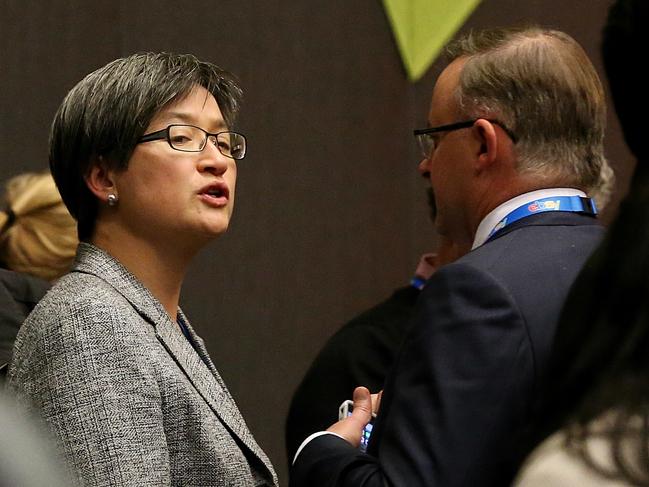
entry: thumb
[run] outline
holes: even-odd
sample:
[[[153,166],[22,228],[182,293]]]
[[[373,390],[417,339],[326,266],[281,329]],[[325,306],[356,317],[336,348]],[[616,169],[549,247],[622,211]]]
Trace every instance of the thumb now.
[[[363,426],[371,420],[372,414],[372,400],[371,395],[368,389],[364,387],[358,387],[354,390],[353,397],[353,409],[351,417],[354,420],[360,422]]]
[[[327,431],[337,434],[354,446],[358,446],[361,439],[363,428],[371,420],[372,409],[371,396],[368,389],[364,387],[358,387],[354,390],[353,397],[353,410],[351,416],[339,421],[328,428]]]

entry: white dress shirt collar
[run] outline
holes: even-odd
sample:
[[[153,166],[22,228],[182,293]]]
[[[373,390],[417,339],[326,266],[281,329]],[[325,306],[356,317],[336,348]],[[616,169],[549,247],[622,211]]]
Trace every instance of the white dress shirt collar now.
[[[525,193],[515,197],[503,203],[488,213],[478,226],[472,247],[472,250],[484,244],[488,239],[491,232],[500,221],[510,213],[519,207],[539,199],[558,196],[579,196],[586,197],[585,193],[579,190],[572,188],[549,188]]]

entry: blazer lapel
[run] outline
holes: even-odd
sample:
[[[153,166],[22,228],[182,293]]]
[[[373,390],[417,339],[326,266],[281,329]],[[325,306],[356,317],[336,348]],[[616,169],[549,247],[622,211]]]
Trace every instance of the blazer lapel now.
[[[181,310],[178,317],[186,326],[196,346],[196,351],[181,331],[178,324],[173,322],[162,306],[151,294],[126,268],[104,251],[90,244],[80,243],[73,271],[89,273],[104,279],[129,301],[141,316],[154,327],[158,338],[173,359],[184,372],[199,393],[232,434],[250,451],[265,468],[268,478],[274,480],[274,474],[270,461],[255,441],[228,390],[208,354],[203,341],[189,324]]]
[[[161,323],[156,326],[156,334],[169,353],[184,371],[189,379],[214,412],[232,433],[257,459],[264,466],[269,479],[273,479],[273,471],[270,461],[258,445],[248,428],[236,404],[215,367],[208,354],[203,341],[195,332],[189,324],[181,310],[179,310],[179,317],[187,327],[196,347],[196,351],[180,330],[177,324],[172,323],[168,316],[165,323]]]

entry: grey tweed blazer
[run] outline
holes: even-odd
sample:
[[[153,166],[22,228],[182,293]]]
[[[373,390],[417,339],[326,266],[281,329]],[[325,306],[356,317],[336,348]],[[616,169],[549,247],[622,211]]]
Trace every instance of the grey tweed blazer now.
[[[111,256],[91,244],[80,244],[73,272],[58,281],[29,316],[18,335],[8,377],[10,387],[43,417],[50,427],[79,485],[98,486],[277,486],[277,478],[267,457],[255,441],[206,350],[203,341],[195,333],[180,310],[177,318],[185,323],[196,346],[192,346],[161,305],[139,281]]]

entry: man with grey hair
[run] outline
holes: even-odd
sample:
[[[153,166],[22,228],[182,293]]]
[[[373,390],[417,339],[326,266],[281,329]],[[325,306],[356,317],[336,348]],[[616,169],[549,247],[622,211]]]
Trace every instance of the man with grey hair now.
[[[504,29],[469,34],[449,47],[450,63],[440,76],[433,91],[428,128],[414,131],[422,148],[421,174],[430,179],[438,210],[436,226],[440,234],[473,250],[435,273],[421,293],[410,331],[387,379],[366,454],[357,449],[363,429],[377,405],[363,386],[354,391],[354,411],[349,417],[306,439],[296,455],[291,480],[294,486],[340,485],[451,486],[505,486],[512,473],[517,439],[525,427],[545,369],[561,305],[582,265],[599,241],[603,231],[595,218],[597,210],[585,191],[598,186],[611,173],[603,154],[605,103],[601,82],[582,48],[565,33],[534,28]]]

